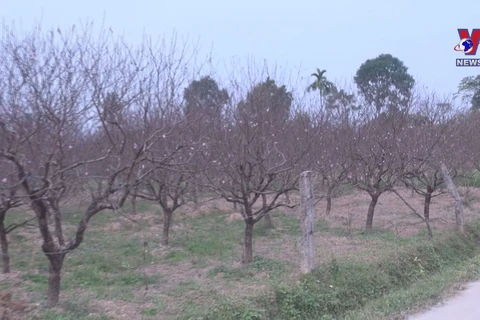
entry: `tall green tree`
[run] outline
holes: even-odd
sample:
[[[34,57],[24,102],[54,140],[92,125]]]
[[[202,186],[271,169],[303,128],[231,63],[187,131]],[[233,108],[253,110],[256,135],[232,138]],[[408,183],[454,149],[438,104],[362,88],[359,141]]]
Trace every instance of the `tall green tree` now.
[[[193,116],[193,115],[205,117],[205,121],[207,121],[220,118],[224,107],[229,102],[229,95],[226,89],[220,89],[220,88],[216,81],[209,76],[205,76],[200,79],[192,81],[187,88],[184,89],[185,110],[184,111],[186,116]]]
[[[264,82],[259,83],[248,92],[246,99],[240,102],[238,106],[238,111],[246,118],[256,122],[261,122],[262,124],[271,123],[283,123],[289,119],[291,106],[293,101],[292,93],[288,91],[285,85],[279,86],[274,80],[268,77]]]
[[[326,108],[329,115],[329,119],[332,124],[347,126],[350,122],[352,117],[353,112],[360,108],[357,103],[357,99],[355,95],[347,92],[343,89],[338,90],[335,86],[332,91],[326,96],[325,100],[326,104]]]
[[[225,89],[221,89],[216,81],[209,76],[205,76],[197,80],[192,81],[184,90],[184,100],[185,104],[184,113],[190,124],[189,128],[191,139],[194,140],[198,137],[203,137],[214,128],[220,125],[225,106],[229,103],[230,99],[229,92]],[[192,184],[189,191],[193,201],[195,210],[199,209],[199,197],[202,192],[201,186],[197,184]],[[201,163],[201,158],[195,154],[194,166],[197,170]]]
[[[389,54],[382,54],[374,59],[369,59],[364,62],[357,71],[354,80],[360,93],[364,98],[367,103],[375,107],[377,114],[384,112],[391,112],[401,110],[407,107],[412,95],[412,90],[416,80],[408,73],[408,69],[401,60]]]
[[[327,70],[321,70],[317,67],[317,72],[311,74],[311,76],[315,78],[313,82],[311,83],[307,89],[309,91],[318,91],[320,95],[320,100],[321,106],[323,109],[325,97],[333,91],[335,90],[335,85],[327,79],[325,75],[326,71]]]
[[[477,77],[472,76],[463,78],[460,83],[458,87],[458,94],[463,94],[463,101],[469,101],[471,106],[471,110],[480,110],[480,75],[475,76]]]

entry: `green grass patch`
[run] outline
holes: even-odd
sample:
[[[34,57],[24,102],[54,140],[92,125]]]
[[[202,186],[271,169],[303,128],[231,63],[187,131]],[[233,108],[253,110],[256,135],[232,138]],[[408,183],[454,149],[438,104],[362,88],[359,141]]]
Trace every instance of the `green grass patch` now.
[[[229,259],[236,254],[236,249],[241,245],[244,235],[244,231],[245,225],[243,221],[236,221],[228,223],[225,221],[227,214],[221,211],[215,212],[195,219],[195,223],[191,224],[189,228],[177,231],[177,233],[171,237],[170,244],[173,248],[165,257],[166,262],[175,264],[187,259],[203,261],[205,258],[209,258],[224,261]],[[274,211],[270,213],[275,227],[274,229],[266,228],[263,219],[254,225],[254,242],[263,237],[274,238],[278,238],[286,234],[293,236],[300,236],[300,225],[296,216]],[[326,227],[326,221],[321,221],[319,225],[321,229]]]
[[[239,245],[239,241],[242,239],[243,225],[243,221],[238,221],[230,223],[225,223],[226,213],[218,211],[205,216],[197,218],[194,224],[190,227],[179,231],[176,235],[172,236],[170,243],[172,247],[184,250],[188,254],[178,253],[172,253],[166,259],[177,263],[183,258],[189,257],[201,260],[205,258],[216,258],[221,260],[230,258],[235,252],[235,248]]]
[[[220,274],[227,279],[247,281],[252,280],[255,274],[261,272],[267,272],[271,276],[278,277],[288,271],[290,266],[288,263],[258,256],[254,256],[252,263],[238,267],[230,267],[225,265],[217,266],[211,269],[208,274],[209,277],[214,277]]]
[[[349,319],[370,319],[354,316],[359,309],[366,313],[389,315],[397,312],[412,302],[411,293],[420,301],[434,297],[449,283],[444,278],[467,261],[476,268],[478,274],[479,259],[474,257],[479,254],[480,223],[467,226],[465,236],[452,233],[432,241],[425,239],[414,245],[406,245],[374,262],[366,261],[332,259],[330,263],[319,266],[313,274],[302,277],[297,285],[275,284],[273,297],[262,296],[247,302],[224,301],[221,306],[209,310],[203,319],[341,319],[345,317]],[[248,268],[237,270],[221,267],[211,273],[221,272],[230,276],[246,277]],[[369,237],[386,239],[393,242],[395,237],[388,233],[367,236]],[[458,279],[462,275],[457,275],[454,279]]]
[[[90,302],[90,297],[77,297],[74,299],[69,299],[59,302],[58,308],[52,309],[41,309],[36,312],[36,314],[31,316],[30,319],[55,320],[75,320],[79,319],[94,320],[107,320],[111,319],[101,312],[102,311],[91,307]]]
[[[351,311],[346,313],[344,319],[349,320],[361,319],[370,320],[378,320],[395,315],[399,317],[417,310],[422,309],[427,305],[432,305],[440,301],[446,290],[447,292],[453,285],[476,279],[480,276],[480,257],[476,256],[458,264],[444,267],[438,272],[429,277],[426,277],[414,283],[407,288],[398,290],[392,293],[371,301],[366,304],[360,310]]]

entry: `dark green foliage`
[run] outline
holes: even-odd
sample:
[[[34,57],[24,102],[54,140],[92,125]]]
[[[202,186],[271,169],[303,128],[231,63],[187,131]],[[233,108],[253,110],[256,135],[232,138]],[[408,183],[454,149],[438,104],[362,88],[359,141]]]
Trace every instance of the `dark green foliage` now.
[[[428,245],[420,245],[385,258],[376,263],[339,261],[333,259],[331,263],[320,267],[314,274],[304,277],[296,287],[280,287],[275,290],[275,304],[278,319],[336,319],[348,311],[360,308],[368,302],[381,297],[385,294],[397,289],[404,288],[423,277],[436,273],[445,266],[452,266],[478,254],[478,242],[480,235],[480,227],[469,226],[466,236],[453,235],[445,239],[434,242]]]
[[[185,114],[187,117],[196,115],[197,116],[202,115],[206,117],[202,121],[210,121],[214,119],[218,120],[222,113],[223,107],[229,102],[229,93],[224,89],[220,89],[216,81],[209,76],[205,76],[198,80],[192,81],[188,87],[184,89],[185,109]]]
[[[480,110],[480,87],[473,95],[471,101],[471,106],[472,110]]]
[[[359,106],[356,106],[356,99],[354,94],[348,94],[344,89],[338,90],[334,87],[331,92],[327,97],[327,109],[348,110],[357,110]]]
[[[377,113],[386,112],[392,112],[406,108],[411,98],[412,93],[412,89],[415,83],[414,78],[408,73],[408,69],[401,60],[389,54],[382,54],[374,59],[369,59],[361,65],[356,74],[354,80],[359,90],[366,102],[376,108]]]
[[[463,101],[469,101],[471,106],[471,110],[480,110],[480,75],[476,76],[476,77],[472,76],[463,78],[460,83],[458,87],[458,94],[463,94]]]
[[[335,85],[325,77],[326,70],[320,70],[318,67],[316,72],[310,75],[315,78],[313,82],[311,83],[307,89],[309,91],[319,91],[319,93],[321,98],[322,108],[323,106],[324,100],[327,95],[333,92],[337,92]]]
[[[287,91],[286,85],[278,86],[275,81],[268,77],[265,81],[257,84],[247,95],[246,99],[240,102],[238,106],[239,114],[248,121],[275,123],[284,122],[290,117],[290,110],[293,100],[292,93]]]

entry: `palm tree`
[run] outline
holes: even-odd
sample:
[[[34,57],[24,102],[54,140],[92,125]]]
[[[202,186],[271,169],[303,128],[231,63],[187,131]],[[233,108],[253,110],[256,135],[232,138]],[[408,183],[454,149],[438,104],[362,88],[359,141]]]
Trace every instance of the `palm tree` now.
[[[335,87],[333,83],[328,80],[324,75],[326,72],[326,70],[321,70],[317,67],[317,72],[310,75],[316,78],[315,79],[313,83],[311,83],[307,89],[309,91],[313,91],[318,90],[320,94],[321,102],[321,106],[323,109],[324,100],[325,96],[331,92],[334,88]]]

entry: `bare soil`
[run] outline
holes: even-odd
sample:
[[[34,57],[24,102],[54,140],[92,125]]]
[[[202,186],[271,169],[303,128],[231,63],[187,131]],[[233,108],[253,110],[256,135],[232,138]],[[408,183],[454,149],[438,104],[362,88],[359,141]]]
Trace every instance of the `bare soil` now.
[[[12,300],[12,293],[4,291],[0,291],[0,320],[22,320],[26,319],[24,315],[28,312],[31,307],[28,303],[22,301],[16,300]]]

